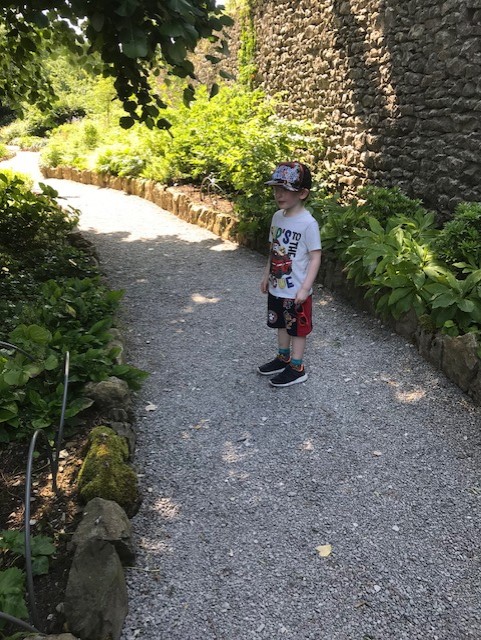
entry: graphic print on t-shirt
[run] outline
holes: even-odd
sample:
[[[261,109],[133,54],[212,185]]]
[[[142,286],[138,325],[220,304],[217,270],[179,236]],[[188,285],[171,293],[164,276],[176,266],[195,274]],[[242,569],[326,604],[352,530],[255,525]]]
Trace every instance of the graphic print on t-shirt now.
[[[273,288],[287,289],[295,287],[291,276],[292,270],[292,259],[295,257],[301,234],[288,229],[274,228],[271,255],[270,282]]]

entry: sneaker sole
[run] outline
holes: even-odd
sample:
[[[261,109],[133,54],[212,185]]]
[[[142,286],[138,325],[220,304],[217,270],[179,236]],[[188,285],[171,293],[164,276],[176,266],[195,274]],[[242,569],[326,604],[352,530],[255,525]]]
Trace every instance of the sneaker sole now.
[[[274,387],[286,387],[299,383],[301,383],[307,380],[307,373],[304,374],[304,375],[289,382],[281,384],[278,384],[274,383],[271,379],[269,382],[270,385]]]
[[[285,367],[275,370],[266,372],[265,371],[261,371],[259,367],[257,370],[257,371],[260,375],[264,375],[265,376],[278,374],[283,372],[285,368]]]

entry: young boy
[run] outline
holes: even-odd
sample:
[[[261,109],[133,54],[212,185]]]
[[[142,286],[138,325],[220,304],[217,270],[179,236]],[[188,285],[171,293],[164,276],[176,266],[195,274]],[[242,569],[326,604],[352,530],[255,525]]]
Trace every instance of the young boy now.
[[[270,253],[261,283],[261,291],[268,294],[268,326],[278,330],[278,354],[275,359],[259,367],[257,372],[263,375],[276,375],[269,381],[273,387],[285,387],[305,381],[307,377],[303,363],[303,358],[307,336],[312,330],[312,286],[317,275],[321,259],[321,244],[318,224],[311,214],[305,209],[304,204],[312,185],[311,173],[307,166],[298,162],[283,162],[277,166],[271,178],[266,184],[272,186],[276,202],[280,209],[273,215],[269,237],[271,245]]]

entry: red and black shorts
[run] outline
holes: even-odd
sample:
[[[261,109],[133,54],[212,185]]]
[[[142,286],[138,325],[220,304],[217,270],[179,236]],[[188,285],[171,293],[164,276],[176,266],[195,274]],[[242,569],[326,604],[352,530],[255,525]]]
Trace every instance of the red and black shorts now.
[[[295,304],[294,299],[277,297],[269,293],[268,296],[268,326],[272,328],[285,328],[290,336],[307,336],[312,330],[312,296],[310,296],[301,304]]]

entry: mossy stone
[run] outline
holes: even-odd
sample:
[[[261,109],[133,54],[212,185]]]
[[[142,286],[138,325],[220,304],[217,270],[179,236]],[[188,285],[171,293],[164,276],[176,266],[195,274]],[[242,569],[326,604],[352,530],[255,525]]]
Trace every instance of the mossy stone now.
[[[83,501],[87,502],[94,498],[99,497],[117,502],[126,512],[131,517],[136,511],[139,503],[138,480],[134,471],[126,462],[129,455],[128,445],[125,439],[119,436],[111,428],[100,426],[93,429],[89,437],[90,447],[78,477],[79,494]]]

